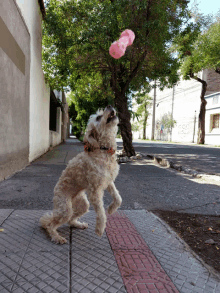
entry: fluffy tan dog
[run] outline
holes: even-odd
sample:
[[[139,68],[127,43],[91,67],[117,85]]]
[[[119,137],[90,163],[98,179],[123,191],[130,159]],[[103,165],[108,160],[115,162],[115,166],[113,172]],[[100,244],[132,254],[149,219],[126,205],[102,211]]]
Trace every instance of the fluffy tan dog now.
[[[116,211],[121,204],[122,200],[114,184],[114,181],[118,174],[119,170],[119,166],[116,161],[115,152],[117,147],[116,143],[116,139],[118,119],[115,109],[111,106],[107,106],[104,111],[100,109],[95,115],[91,115],[89,120],[84,138],[84,151],[69,161],[67,168],[63,171],[61,176],[54,189],[54,196],[53,200],[54,206],[53,213],[42,216],[40,220],[42,227],[46,229],[50,236],[53,242],[62,244],[66,243],[66,239],[60,236],[57,231],[58,227],[67,222],[72,226],[77,228],[84,229],[88,227],[88,224],[79,222],[78,219],[89,210],[89,201],[93,206],[97,215],[96,222],[96,227],[95,231],[97,235],[101,237],[105,229],[107,220],[103,203],[104,190],[107,189],[113,198],[112,202],[108,208],[108,213],[111,214]],[[86,192],[89,199],[87,199]]]

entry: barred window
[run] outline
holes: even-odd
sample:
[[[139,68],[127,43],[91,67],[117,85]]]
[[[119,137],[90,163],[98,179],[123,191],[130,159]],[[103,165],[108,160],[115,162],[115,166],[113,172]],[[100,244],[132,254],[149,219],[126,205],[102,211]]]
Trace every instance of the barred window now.
[[[219,117],[220,115],[219,114],[215,114],[214,116],[213,114],[213,124],[212,128],[219,128]]]

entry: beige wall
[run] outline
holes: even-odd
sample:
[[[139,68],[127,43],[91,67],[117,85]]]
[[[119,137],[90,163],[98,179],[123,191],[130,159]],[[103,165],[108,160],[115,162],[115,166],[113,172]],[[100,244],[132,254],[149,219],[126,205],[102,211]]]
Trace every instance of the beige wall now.
[[[29,109],[30,113],[30,117],[29,146],[29,160],[30,162],[34,160],[40,156],[48,150],[50,146],[49,119],[50,90],[50,88],[45,84],[44,75],[42,69],[42,13],[41,13],[38,0],[16,0],[20,10],[24,18],[31,36],[31,54],[30,77],[30,105]]]
[[[173,97],[173,89],[166,88],[161,92],[158,88],[156,91],[156,97],[155,120],[156,124],[160,121],[164,114],[172,114],[172,107],[173,109],[173,118],[176,122],[175,126],[172,130],[172,135],[171,137],[172,141],[183,142],[193,142],[194,123],[195,113],[196,110],[196,116],[195,133],[194,140],[196,141],[197,136],[198,120],[199,111],[200,107],[200,103],[201,83],[191,79],[187,81],[181,80],[175,88]],[[161,125],[159,122],[155,130],[155,139],[164,140],[170,140],[170,134],[164,129],[162,134],[160,133]],[[149,109],[150,114],[149,115],[147,123],[146,136],[147,139],[151,139],[152,125],[152,118],[153,108],[152,105]],[[153,100],[154,90],[149,93]],[[142,139],[142,129],[140,132]]]
[[[30,35],[24,21],[14,0],[1,0],[0,5],[0,91],[0,180],[2,180],[13,173],[23,168],[28,164],[29,148],[29,106],[30,76]]]
[[[160,128],[160,124],[155,130],[155,139],[164,140],[170,140],[180,142],[197,142],[198,118],[200,107],[201,83],[191,79],[189,80],[181,80],[175,87],[173,97],[173,89],[166,88],[162,91],[156,90],[156,106],[155,111],[156,123],[160,120],[164,114],[171,113],[173,107],[173,119],[177,122],[172,130],[172,134],[171,138],[169,134],[165,129],[161,135]],[[206,132],[205,143],[209,144],[220,145],[220,129],[215,129],[210,132],[211,115],[220,113],[220,95],[218,104],[212,105],[212,97],[207,98],[206,115]],[[220,74],[217,74],[214,70],[208,69],[199,73],[199,77],[207,81],[207,87],[206,96],[220,91]],[[147,121],[146,138],[151,140],[152,124],[152,104],[149,108],[150,114]],[[143,138],[141,126],[138,132],[133,132],[133,138]],[[150,95],[153,100],[154,90],[151,90]]]

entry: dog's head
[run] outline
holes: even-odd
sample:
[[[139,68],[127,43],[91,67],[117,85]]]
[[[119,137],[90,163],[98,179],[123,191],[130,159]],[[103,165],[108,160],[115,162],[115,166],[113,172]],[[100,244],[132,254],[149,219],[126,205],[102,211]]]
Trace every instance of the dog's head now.
[[[90,116],[84,138],[84,143],[88,143],[93,148],[98,148],[101,146],[109,146],[110,141],[115,139],[117,132],[118,128],[117,126],[119,122],[115,109],[110,105],[103,110],[101,109],[96,112],[96,114]]]

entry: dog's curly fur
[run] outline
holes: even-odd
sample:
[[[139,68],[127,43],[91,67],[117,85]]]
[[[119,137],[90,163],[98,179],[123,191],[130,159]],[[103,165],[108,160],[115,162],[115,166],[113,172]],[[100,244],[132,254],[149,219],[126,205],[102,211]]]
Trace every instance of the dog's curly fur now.
[[[53,197],[54,208],[52,214],[45,214],[40,220],[42,227],[46,229],[50,236],[52,241],[62,244],[66,243],[66,239],[60,236],[56,229],[63,224],[68,222],[71,226],[83,229],[87,228],[89,224],[79,222],[78,219],[89,210],[89,201],[93,206],[97,215],[95,233],[101,237],[105,229],[107,219],[103,204],[103,199],[104,191],[106,188],[114,199],[108,208],[108,213],[111,214],[116,211],[121,204],[122,200],[114,184],[114,181],[118,174],[119,170],[119,166],[116,161],[115,152],[117,147],[116,140],[118,118],[115,110],[112,106],[108,106],[103,110],[98,110],[95,115],[91,115],[89,120],[84,138],[85,147],[85,151],[79,154],[70,161],[58,181],[54,189],[54,199]],[[86,192],[89,199],[87,199]]]

